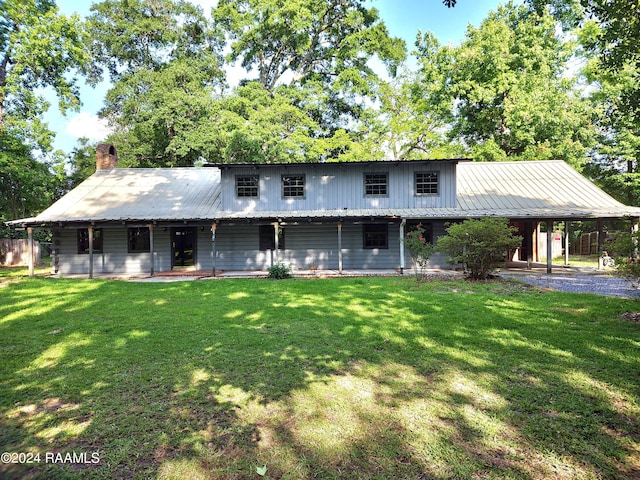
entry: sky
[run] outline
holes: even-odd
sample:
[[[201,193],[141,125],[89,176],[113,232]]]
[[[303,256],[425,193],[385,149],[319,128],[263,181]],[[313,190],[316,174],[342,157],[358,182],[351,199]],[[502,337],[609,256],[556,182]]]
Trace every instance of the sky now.
[[[491,10],[495,10],[498,4],[506,2],[498,0],[458,0],[455,8],[448,8],[439,0],[368,0],[366,5],[375,7],[379,12],[391,35],[405,39],[409,53],[413,47],[417,31],[432,31],[442,44],[458,44],[463,40],[468,25],[478,26]],[[58,113],[55,99],[49,99],[52,105],[46,117],[49,127],[57,134],[53,147],[69,154],[77,144],[77,138],[86,137],[93,141],[101,141],[109,134],[105,124],[98,118],[97,113],[102,106],[104,97],[109,87],[108,83],[103,83],[94,89],[81,82],[81,100],[83,104],[80,111],[68,113],[66,117]],[[57,4],[61,13],[69,15],[75,12],[84,17],[89,14],[92,1],[86,0],[58,0]],[[201,5],[206,14],[215,5],[217,0],[191,0],[192,3]],[[232,70],[228,76],[235,75]]]

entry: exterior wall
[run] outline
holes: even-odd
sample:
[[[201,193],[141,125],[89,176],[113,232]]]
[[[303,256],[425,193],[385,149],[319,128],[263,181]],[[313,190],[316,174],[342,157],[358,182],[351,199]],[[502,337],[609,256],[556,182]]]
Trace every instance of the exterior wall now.
[[[151,268],[151,253],[128,253],[127,239],[128,231],[127,227],[121,226],[98,226],[95,228],[102,228],[103,242],[103,251],[94,253],[93,258],[94,274],[107,273],[121,273],[134,274],[149,273]],[[77,228],[69,228],[55,229],[53,233],[53,243],[52,247],[55,252],[53,260],[57,265],[59,274],[89,274],[89,254],[77,254]],[[155,228],[154,233],[154,267],[156,272],[171,269],[171,250],[169,230],[165,231],[161,228]]]
[[[335,270],[339,269],[338,230],[337,223],[306,223],[283,225],[285,247],[276,254],[270,250],[262,252],[259,248],[259,224],[219,224],[216,233],[216,269],[228,271],[240,270],[259,271],[267,270],[277,259],[297,270]],[[344,269],[396,269],[400,267],[400,222],[388,222],[388,249],[363,249],[363,224],[344,221],[342,229],[342,253]],[[148,274],[151,268],[150,253],[127,253],[127,227],[119,226],[101,226],[103,238],[103,251],[94,255],[94,274]],[[54,229],[53,248],[56,252],[54,259],[59,274],[89,274],[89,254],[77,254],[77,228]],[[171,241],[170,228],[156,227],[154,231],[154,263],[155,273],[171,270]],[[213,269],[211,234],[210,227],[197,228],[197,240],[195,270],[209,270]],[[448,267],[446,259],[437,253],[430,261],[431,267]],[[434,240],[444,233],[444,222],[433,222]],[[410,255],[405,248],[405,268],[412,268]]]
[[[290,266],[295,270],[326,269],[336,270],[339,268],[338,231],[337,222],[320,224],[292,224],[283,226],[285,248],[279,251],[277,257],[274,251],[259,251],[259,228],[258,224],[242,225],[221,223],[216,232],[216,269],[225,271],[242,270],[265,270],[278,260]],[[342,252],[344,269],[395,269],[400,267],[400,222],[396,221],[388,223],[388,249],[363,249],[363,224],[344,221],[342,229]],[[431,258],[430,267],[448,267],[444,255],[436,254]],[[434,222],[434,240],[445,233],[443,222]],[[405,268],[412,268],[410,255],[405,248]],[[212,264],[203,258],[204,269],[210,269]],[[199,252],[207,251],[207,248],[200,248]],[[210,236],[206,239],[210,242]]]
[[[431,165],[424,162],[402,162],[392,163],[382,162],[378,165],[374,162],[367,164],[299,164],[271,166],[266,165],[226,168],[222,168],[222,209],[226,211],[268,211],[340,209],[385,208],[447,208],[456,206],[456,190],[455,163],[435,162]],[[439,193],[435,195],[415,195],[414,173],[428,171],[439,171]],[[281,176],[288,174],[305,174],[305,196],[301,198],[282,198]],[[235,181],[237,175],[259,175],[259,198],[236,198]],[[364,177],[365,173],[388,173],[388,194],[383,196],[365,196]]]

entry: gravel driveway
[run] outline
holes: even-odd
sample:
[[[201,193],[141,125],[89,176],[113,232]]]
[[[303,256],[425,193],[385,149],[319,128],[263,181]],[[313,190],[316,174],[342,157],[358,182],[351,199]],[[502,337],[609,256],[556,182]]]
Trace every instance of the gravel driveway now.
[[[557,273],[548,274],[544,273],[522,272],[517,273],[505,272],[501,272],[500,276],[504,278],[514,278],[535,285],[556,290],[577,293],[591,293],[608,296],[631,298],[640,300],[640,289],[633,285],[637,282],[631,280],[603,273],[569,273],[571,274]]]

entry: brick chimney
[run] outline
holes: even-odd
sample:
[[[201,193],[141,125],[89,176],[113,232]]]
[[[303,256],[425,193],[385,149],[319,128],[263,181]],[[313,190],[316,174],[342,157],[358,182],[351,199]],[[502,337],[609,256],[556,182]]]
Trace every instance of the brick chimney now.
[[[118,159],[115,146],[110,144],[99,144],[96,149],[96,170],[110,170],[118,167]]]

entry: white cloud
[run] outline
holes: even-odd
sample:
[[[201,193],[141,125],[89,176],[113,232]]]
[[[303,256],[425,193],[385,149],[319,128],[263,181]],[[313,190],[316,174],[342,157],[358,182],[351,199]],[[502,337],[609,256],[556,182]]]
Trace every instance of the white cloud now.
[[[102,140],[108,136],[111,132],[106,120],[100,118],[96,115],[85,111],[83,111],[70,118],[65,127],[65,133],[68,135],[77,139],[83,137],[93,141],[97,141]]]

